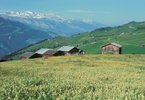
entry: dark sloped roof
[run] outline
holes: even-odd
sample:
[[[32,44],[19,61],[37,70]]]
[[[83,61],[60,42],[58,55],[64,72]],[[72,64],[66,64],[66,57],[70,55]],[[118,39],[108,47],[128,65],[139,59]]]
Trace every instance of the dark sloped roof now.
[[[31,52],[27,52],[23,54],[22,53],[21,57],[25,57],[29,58],[35,54],[36,53]]]
[[[101,46],[103,47],[111,44],[120,48],[123,46],[119,44],[118,44],[114,42],[112,43],[111,43]]]

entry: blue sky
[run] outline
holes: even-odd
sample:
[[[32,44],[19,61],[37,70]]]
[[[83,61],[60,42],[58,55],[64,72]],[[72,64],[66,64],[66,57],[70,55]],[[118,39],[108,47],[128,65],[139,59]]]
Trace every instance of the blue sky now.
[[[123,24],[132,21],[145,21],[145,0],[0,0],[0,10],[5,10],[24,11],[28,10],[30,11],[39,12],[43,13],[43,12],[47,13],[47,12],[56,14],[66,18],[83,19],[90,20],[94,20],[98,22],[100,22],[104,24],[111,25]]]

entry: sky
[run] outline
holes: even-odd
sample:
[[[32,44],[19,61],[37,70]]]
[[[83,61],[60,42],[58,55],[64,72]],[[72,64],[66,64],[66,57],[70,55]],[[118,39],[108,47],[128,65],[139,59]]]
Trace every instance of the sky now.
[[[0,10],[4,10],[21,11],[30,11],[44,13],[53,13],[62,17],[67,18],[78,19],[82,19],[90,21],[92,20],[108,25],[118,25],[126,23],[132,21],[145,21],[145,0],[0,0]]]

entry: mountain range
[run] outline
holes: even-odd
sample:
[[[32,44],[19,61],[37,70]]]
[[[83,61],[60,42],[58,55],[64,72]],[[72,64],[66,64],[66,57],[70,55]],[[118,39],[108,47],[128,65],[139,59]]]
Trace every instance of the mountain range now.
[[[97,29],[91,32],[86,32],[88,33],[74,35],[70,37],[58,37],[51,40],[45,40],[41,42],[35,44],[25,48],[17,52],[16,52],[9,56],[9,57],[14,59],[18,59],[21,54],[25,52],[31,51],[34,52],[39,49],[42,48],[52,48],[56,49],[62,46],[68,45],[77,46],[83,50],[84,50],[86,54],[101,54],[101,46],[102,46],[109,43],[115,42],[121,45],[122,45],[122,53],[125,54],[145,54],[145,22],[131,22],[120,26],[114,27],[109,27]]]
[[[90,21],[81,20],[77,20],[61,18],[62,17],[53,14],[49,14],[37,13],[28,11],[22,12],[6,11],[4,12],[0,12],[0,56],[3,56],[11,53],[25,47],[29,45],[40,41],[45,39],[49,39],[60,36],[70,36],[76,34],[90,31],[96,29],[96,28],[105,27],[105,25],[98,23]]]
[[[11,20],[17,21],[28,25],[36,29],[47,31],[51,31],[51,32],[55,33],[60,36],[69,36],[79,33],[88,32],[101,27],[105,27],[106,26],[102,24],[94,21],[84,20],[79,20],[69,19],[63,18],[57,15],[50,13],[38,13],[29,11],[21,12],[8,11],[6,12],[2,12],[0,13],[3,17],[8,19]],[[52,33],[51,35],[53,35]]]

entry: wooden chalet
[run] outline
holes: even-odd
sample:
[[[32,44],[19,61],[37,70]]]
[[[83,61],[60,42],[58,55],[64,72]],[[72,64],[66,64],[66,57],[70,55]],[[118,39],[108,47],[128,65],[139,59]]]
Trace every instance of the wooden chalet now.
[[[102,50],[102,54],[121,54],[122,52],[122,46],[120,44],[114,43],[111,43],[107,44],[101,47]]]
[[[46,57],[57,56],[64,56],[66,54],[62,51],[50,50],[46,52],[45,52],[43,56],[43,57],[48,58]]]
[[[71,55],[78,54],[82,53],[83,55],[84,51],[79,49],[79,48],[71,46],[64,46],[59,49],[57,50],[62,51],[63,51],[65,55]]]
[[[9,60],[8,59],[4,57],[1,57],[0,60],[0,62],[4,62]]]
[[[20,58],[23,60],[28,59],[38,58],[42,57],[42,55],[35,53],[31,52],[27,52],[23,54],[22,54]]]

